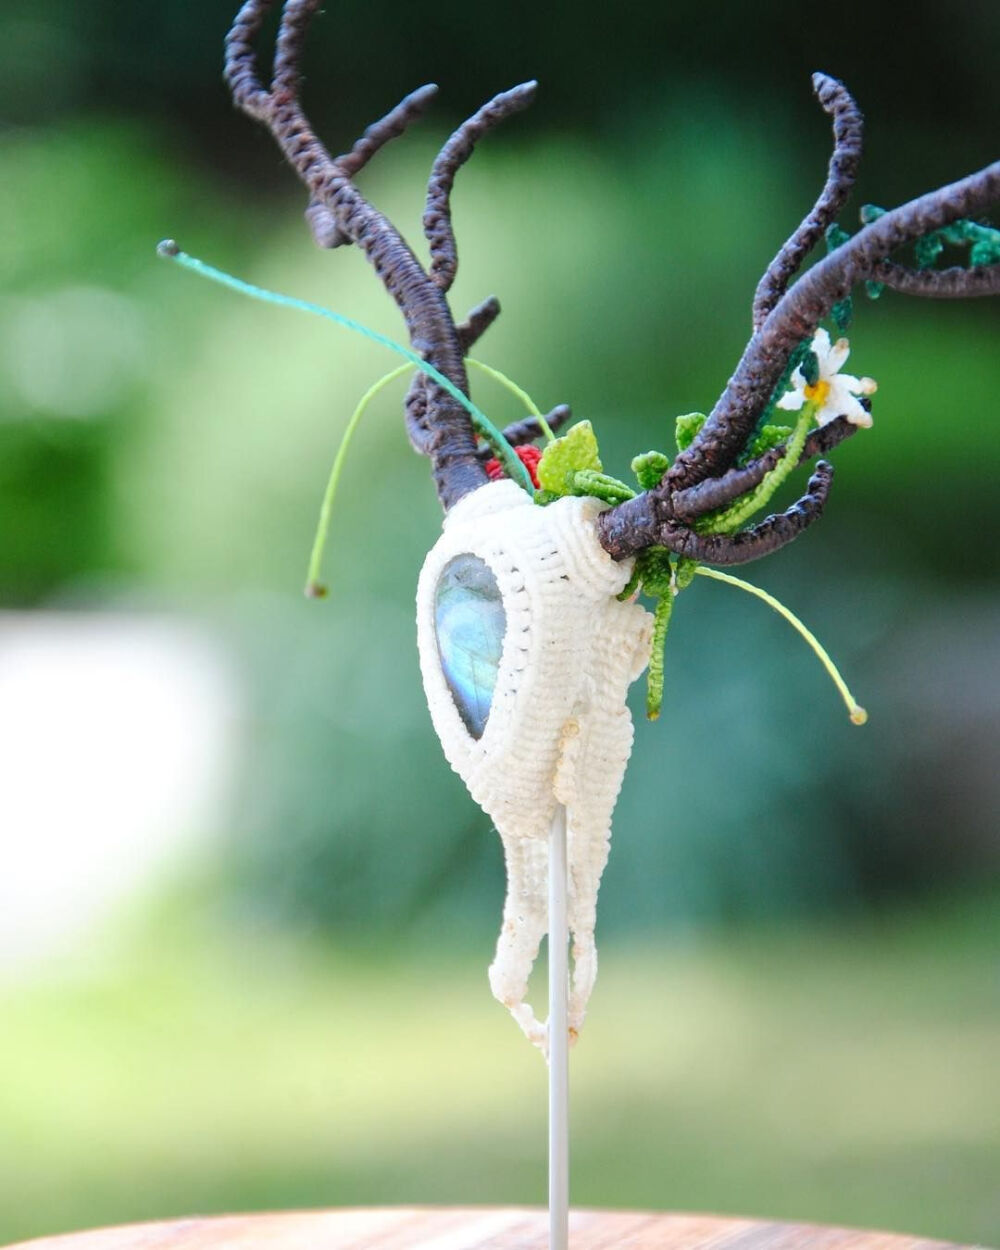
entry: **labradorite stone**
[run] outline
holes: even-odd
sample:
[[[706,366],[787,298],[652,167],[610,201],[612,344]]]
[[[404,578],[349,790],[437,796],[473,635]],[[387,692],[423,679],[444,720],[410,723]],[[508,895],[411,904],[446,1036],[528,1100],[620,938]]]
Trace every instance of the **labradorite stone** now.
[[[462,554],[451,559],[443,569],[435,593],[435,630],[443,673],[462,720],[472,736],[477,739],[483,734],[490,711],[506,628],[506,619],[499,587],[491,570],[483,560],[471,554]]]

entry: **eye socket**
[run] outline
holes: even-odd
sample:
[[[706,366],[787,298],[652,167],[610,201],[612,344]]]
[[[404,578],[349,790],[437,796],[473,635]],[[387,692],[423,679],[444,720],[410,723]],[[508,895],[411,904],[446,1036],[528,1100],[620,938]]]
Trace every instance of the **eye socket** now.
[[[492,571],[482,559],[471,554],[462,554],[452,558],[442,570],[435,591],[435,635],[443,674],[460,716],[472,737],[478,740],[484,732],[491,708],[506,630],[506,616],[499,587]]]

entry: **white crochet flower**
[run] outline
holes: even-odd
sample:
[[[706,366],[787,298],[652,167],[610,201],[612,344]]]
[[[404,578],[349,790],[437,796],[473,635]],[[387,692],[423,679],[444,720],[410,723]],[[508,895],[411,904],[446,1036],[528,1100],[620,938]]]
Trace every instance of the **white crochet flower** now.
[[[876,381],[867,377],[859,378],[838,372],[849,357],[850,348],[847,338],[842,338],[831,345],[829,333],[824,329],[818,329],[810,346],[818,359],[819,377],[813,384],[807,383],[800,366],[796,368],[791,377],[791,388],[777,401],[776,408],[798,412],[806,402],[817,403],[816,420],[821,427],[840,415],[859,427],[872,427],[872,416],[860,401],[861,397],[873,394],[877,389]]]

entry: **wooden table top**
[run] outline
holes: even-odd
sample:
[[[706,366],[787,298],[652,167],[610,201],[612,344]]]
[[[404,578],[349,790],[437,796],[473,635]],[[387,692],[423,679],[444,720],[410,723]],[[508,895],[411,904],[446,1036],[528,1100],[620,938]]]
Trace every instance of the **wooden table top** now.
[[[19,1244],[32,1250],[547,1250],[548,1216],[542,1208],[417,1208],[387,1207],[224,1216],[132,1225],[43,1238]],[[949,1243],[902,1235],[810,1225],[670,1213],[576,1210],[570,1214],[570,1250],[798,1250],[943,1250]]]

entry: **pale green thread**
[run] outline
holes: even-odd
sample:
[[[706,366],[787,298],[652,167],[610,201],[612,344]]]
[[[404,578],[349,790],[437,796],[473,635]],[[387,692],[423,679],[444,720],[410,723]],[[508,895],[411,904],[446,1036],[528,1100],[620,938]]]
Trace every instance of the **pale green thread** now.
[[[857,725],[866,724],[868,717],[866,710],[857,703],[839,671],[826,651],[815,636],[795,614],[764,590],[729,574],[700,565],[695,569],[696,574],[732,585],[762,600],[796,629],[817,656],[838,690],[847,708],[851,722]]]
[[[806,401],[781,459],[756,487],[725,510],[698,527],[701,533],[726,533],[734,531],[766,504],[798,465],[808,432],[819,406],[816,402]]]
[[[320,572],[328,535],[334,500],[351,440],[371,400],[389,384],[410,371],[410,364],[403,364],[381,378],[369,387],[357,405],[345,429],[338,447],[323,498],[308,567],[305,594],[312,598],[325,598],[329,589],[320,579]]]
[[[491,446],[504,465],[507,475],[517,482],[529,495],[533,495],[534,488],[526,468],[502,434],[470,399],[442,373],[414,352],[382,334],[348,317],[307,301],[273,292],[237,278],[179,250],[172,241],[164,241],[157,248],[159,255],[219,284],[260,301],[316,315],[362,335],[399,354],[432,379],[465,408],[471,417],[476,430]]]
[[[555,435],[542,413],[529,394],[500,371],[493,367],[475,358],[466,357],[466,365],[472,365],[492,378],[505,388],[522,402],[529,413],[537,419],[543,434],[548,442],[555,441]]]

